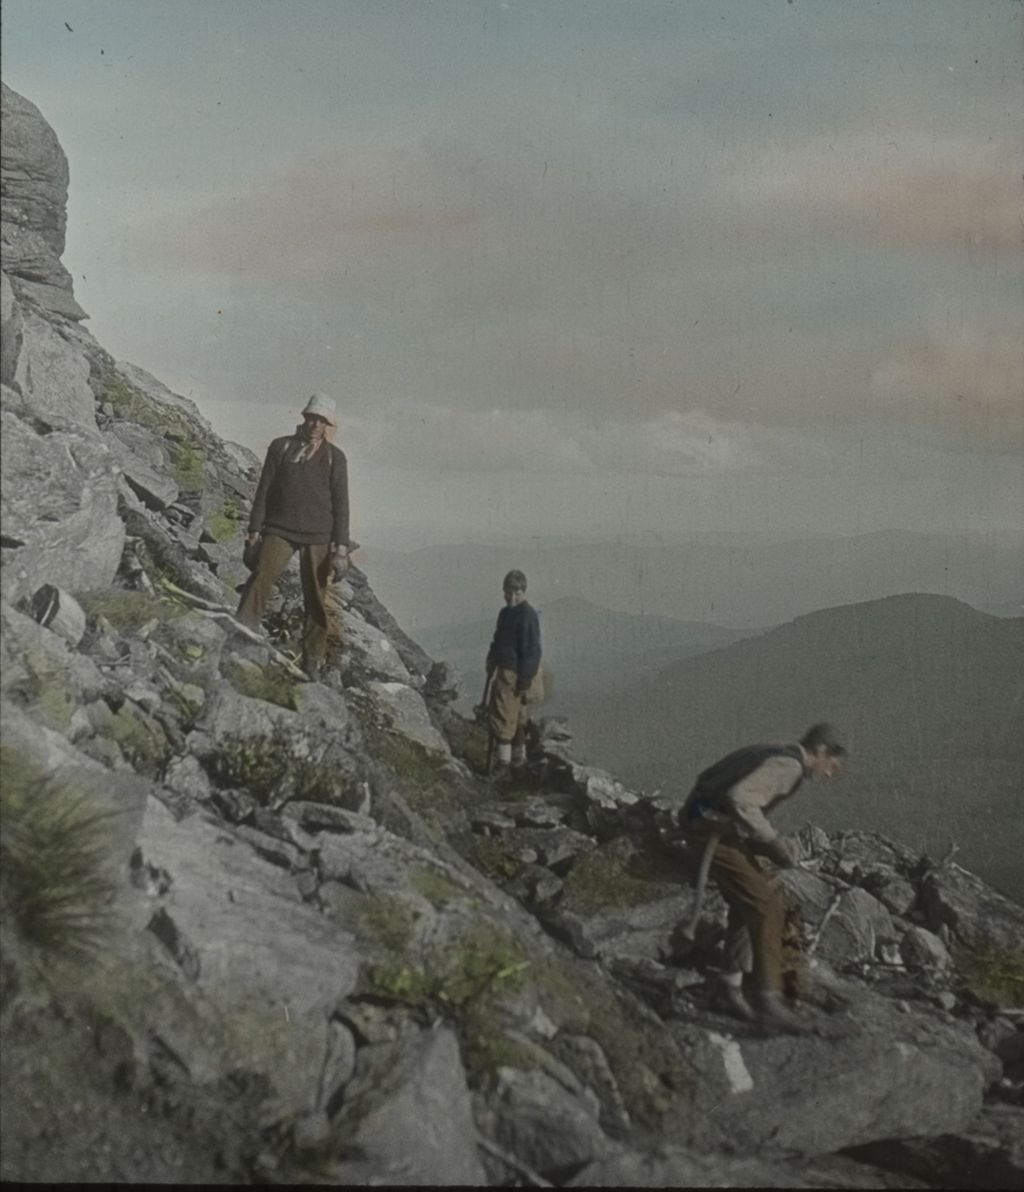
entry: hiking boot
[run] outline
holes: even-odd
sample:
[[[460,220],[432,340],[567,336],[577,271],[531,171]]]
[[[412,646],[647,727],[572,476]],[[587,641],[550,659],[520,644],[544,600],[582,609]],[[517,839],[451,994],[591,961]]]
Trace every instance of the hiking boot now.
[[[314,658],[303,658],[301,665],[301,669],[308,679],[314,682],[318,681],[320,677],[321,667],[321,662]]]
[[[799,1035],[812,1033],[813,1027],[787,1006],[780,995],[772,991],[762,991],[757,995],[758,1021],[766,1028],[783,1033]]]
[[[745,997],[741,987],[720,980],[715,987],[715,1000],[717,1008],[733,1017],[753,1023],[756,1019],[755,1013]]]

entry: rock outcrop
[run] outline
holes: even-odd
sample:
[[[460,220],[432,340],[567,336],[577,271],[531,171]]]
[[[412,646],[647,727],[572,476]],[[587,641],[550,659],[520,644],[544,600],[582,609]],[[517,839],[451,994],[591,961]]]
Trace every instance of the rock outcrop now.
[[[802,865],[783,876],[792,908],[792,989],[813,1032],[801,1038],[773,1035],[721,1015],[710,995],[726,918],[723,901],[710,890],[693,940],[678,929],[692,913],[691,859],[673,829],[677,796],[649,796],[574,758],[570,726],[554,718],[534,724],[528,766],[513,783],[486,778],[482,727],[454,713],[455,676],[402,632],[357,567],[332,592],[346,636],[322,682],[309,682],[294,665],[301,603],[297,573],[287,572],[263,634],[234,620],[242,536],[259,460],[215,436],[196,408],[135,366],[116,362],[85,331],[60,259],[67,174],[61,147],[34,107],[4,88],[4,274],[2,627],[3,907],[0,1005],[3,1178],[15,1180],[612,1186],[942,1187],[961,1170],[979,1188],[1020,1183],[1024,1076],[1024,911],[961,869],[865,833],[804,829]]]

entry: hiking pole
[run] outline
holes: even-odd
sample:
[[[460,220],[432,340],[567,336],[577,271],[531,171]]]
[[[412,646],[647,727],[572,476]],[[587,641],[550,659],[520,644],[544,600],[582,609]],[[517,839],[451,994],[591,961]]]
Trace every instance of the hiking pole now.
[[[720,838],[720,832],[712,832],[708,837],[701,856],[695,886],[695,898],[693,910],[689,922],[683,930],[684,937],[691,942],[695,941],[697,928],[702,908],[707,879],[712,859]]]
[[[489,673],[486,677],[481,703],[474,710],[478,721],[482,719],[487,728],[488,740],[485,767],[485,775],[490,776],[492,770],[494,747],[494,737],[489,724],[487,716],[489,697],[493,679],[493,673]]]

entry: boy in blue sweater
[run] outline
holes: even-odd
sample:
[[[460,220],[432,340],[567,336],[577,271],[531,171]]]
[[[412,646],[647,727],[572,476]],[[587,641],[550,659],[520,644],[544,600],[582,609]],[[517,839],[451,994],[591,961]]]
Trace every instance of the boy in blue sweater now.
[[[541,646],[539,620],[536,610],[526,601],[527,579],[522,571],[512,570],[503,579],[503,591],[506,607],[499,612],[495,632],[487,655],[486,672],[490,680],[490,694],[487,707],[488,725],[497,745],[498,766],[522,766],[525,761],[525,732],[528,719],[526,705],[531,686],[540,681]]]

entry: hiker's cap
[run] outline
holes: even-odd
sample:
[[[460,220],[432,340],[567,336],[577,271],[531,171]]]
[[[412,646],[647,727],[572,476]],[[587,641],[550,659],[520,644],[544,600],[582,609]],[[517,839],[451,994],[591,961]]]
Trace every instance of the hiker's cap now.
[[[847,753],[846,747],[842,744],[838,731],[833,725],[826,723],[819,723],[814,725],[805,733],[800,742],[807,750],[814,750],[823,746],[827,754],[843,756]]]
[[[317,415],[326,419],[331,426],[337,426],[336,417],[336,404],[335,399],[320,393],[314,393],[309,399],[302,411],[303,415],[310,414]]]

